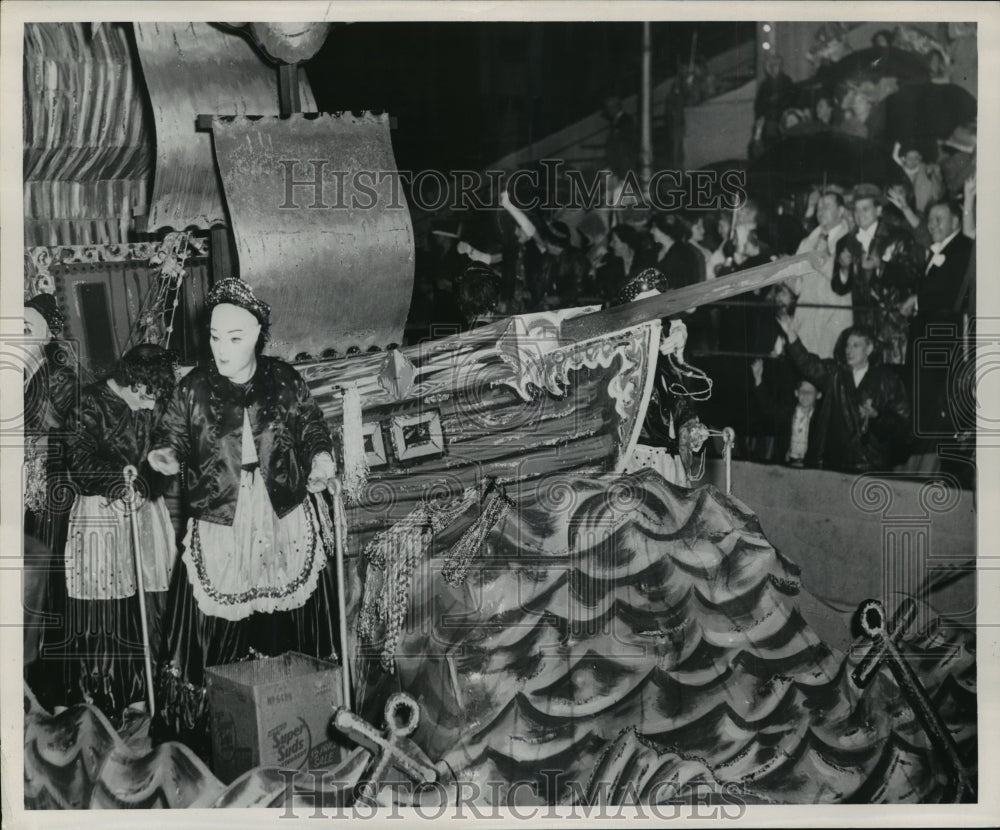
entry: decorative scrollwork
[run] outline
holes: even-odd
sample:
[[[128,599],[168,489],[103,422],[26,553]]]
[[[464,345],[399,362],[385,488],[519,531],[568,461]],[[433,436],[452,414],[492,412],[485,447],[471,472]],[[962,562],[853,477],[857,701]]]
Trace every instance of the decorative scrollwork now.
[[[102,245],[68,246],[35,246],[26,248],[24,254],[25,262],[24,293],[26,299],[39,293],[55,293],[55,283],[51,270],[56,267],[83,263],[124,262],[146,263],[153,267],[159,267],[161,278],[177,280],[182,273],[186,259],[208,257],[208,238],[193,237],[188,232],[171,232],[160,243],[143,242]]]
[[[538,484],[538,501],[539,507],[548,513],[570,515],[576,510],[578,499],[578,494],[572,484],[572,479],[557,476],[549,476]]]
[[[854,505],[866,513],[881,514],[884,519],[927,520],[931,513],[943,514],[957,509],[961,503],[962,493],[959,482],[954,475],[939,472],[921,483],[917,495],[920,511],[917,515],[901,514],[890,515],[890,509],[896,497],[892,483],[893,478],[901,482],[910,480],[912,476],[901,473],[885,472],[877,474],[872,473],[863,475],[856,479],[851,489],[851,500]],[[912,481],[910,487],[916,484]]]
[[[643,370],[650,359],[648,343],[652,329],[659,331],[660,321],[646,323],[629,330],[581,343],[566,344],[559,341],[557,332],[560,321],[549,315],[540,314],[514,318],[497,343],[497,352],[509,370],[499,381],[514,389],[525,402],[530,401],[536,389],[561,397],[566,394],[571,382],[571,372],[587,369],[610,369],[618,363],[614,374],[608,381],[607,389],[618,417],[619,441],[625,443],[634,419],[638,398],[643,387]]]
[[[627,478],[616,479],[607,489],[605,496],[608,509],[614,514],[623,515],[634,514],[642,504],[644,489],[635,479]]]
[[[47,484],[47,491],[46,506],[51,513],[56,514],[68,512],[76,499],[81,493],[79,486],[66,475],[49,478]]]
[[[921,486],[918,497],[922,509],[927,513],[947,513],[957,509],[961,501],[961,489],[958,480],[952,475],[939,473],[937,479],[926,482]]]
[[[441,475],[425,487],[422,493],[422,500],[428,504],[437,507],[444,507],[462,497],[466,488],[460,477],[454,474],[445,473]]]
[[[396,490],[390,483],[383,481],[374,481],[370,480],[364,485],[360,501],[364,506],[367,512],[386,516],[390,515],[397,502]]]
[[[880,513],[885,515],[894,500],[894,495],[888,483],[880,479],[865,475],[860,477],[854,481],[851,491],[851,502],[861,510],[867,513],[875,514]]]

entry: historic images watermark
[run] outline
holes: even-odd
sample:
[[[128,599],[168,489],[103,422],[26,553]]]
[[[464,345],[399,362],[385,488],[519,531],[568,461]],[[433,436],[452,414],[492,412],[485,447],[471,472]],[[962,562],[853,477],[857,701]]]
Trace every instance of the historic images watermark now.
[[[948,337],[921,338],[917,351],[920,365],[929,364],[946,376],[938,386],[948,389],[947,401],[963,428],[976,430],[976,391],[982,379],[975,374],[975,352],[983,352],[984,373],[999,352],[993,338],[964,337],[954,330]],[[420,567],[410,588],[410,607],[424,609],[423,615],[410,614],[411,632],[425,638],[435,648],[451,641],[457,630],[477,628],[485,623],[478,615],[487,606],[480,583],[473,584],[470,604],[458,618],[441,603],[435,591],[442,562],[429,561]],[[641,509],[644,493],[634,482],[624,478],[602,495],[601,522],[577,533],[574,545],[601,557],[615,557],[614,527]],[[549,558],[533,559],[522,550],[509,559],[495,552],[488,561],[479,561],[479,567],[497,574],[512,572],[511,610],[518,609],[523,619],[506,623],[514,628],[536,626],[538,618],[532,610],[538,570],[544,568],[555,574],[561,567]],[[579,385],[571,382],[561,389],[561,396],[533,395],[512,416],[527,446],[532,443],[531,434],[541,429],[550,409],[559,406],[575,413],[563,425],[566,435],[587,430],[583,415],[587,408]],[[904,567],[895,559],[881,557],[885,600],[900,588],[942,577],[946,565],[951,573],[967,566],[955,563],[938,550],[933,557],[925,545],[915,543]],[[958,509],[953,497],[937,495],[957,492],[958,482],[940,474],[927,480],[920,499],[930,513],[902,522],[885,520],[886,544],[898,539],[923,539],[930,534],[934,516]],[[636,644],[627,626],[610,615],[592,619],[581,610],[579,620],[571,612],[565,624],[582,636],[606,636],[618,660],[643,660],[648,656],[646,648]],[[471,433],[487,433],[496,428],[486,398],[500,379],[493,368],[478,379],[468,378],[467,393],[457,401],[456,423]],[[537,504],[552,517],[572,518],[586,493],[574,489],[572,476],[555,474],[538,485]],[[543,385],[549,380],[548,359],[565,355],[551,337],[532,334],[520,340],[521,369]],[[80,489],[82,473],[55,475],[46,482],[46,507],[54,513],[68,511]],[[851,498],[863,513],[881,512],[884,506],[876,496],[889,486],[880,480],[892,476],[874,474],[860,478]],[[374,477],[361,494],[371,516],[392,516],[398,497],[392,488]],[[445,470],[422,495],[426,500],[445,503],[461,498],[466,481]],[[38,344],[20,334],[6,338],[7,367],[22,375],[31,363],[29,354]],[[2,425],[7,444],[24,439],[34,404],[26,397],[24,413]],[[49,561],[16,558],[16,566],[27,579],[34,570],[42,577],[52,565]],[[993,435],[995,412],[978,411],[979,429]],[[374,657],[381,649],[381,644],[364,642],[361,647]],[[926,393],[917,377],[914,383],[914,404]],[[922,613],[913,630],[925,631],[930,622]],[[964,619],[975,623],[975,605],[965,610]],[[24,608],[26,619],[38,619],[39,610]],[[146,487],[141,478],[136,484],[141,495]],[[614,344],[600,346],[613,356]],[[565,578],[572,577],[572,567],[565,565]],[[129,649],[137,644],[123,641]]]
[[[415,783],[407,780],[356,785],[340,780],[329,770],[300,770],[282,769],[277,771],[284,780],[288,797],[279,818],[383,820],[409,818],[430,821],[446,819],[498,820],[593,819],[610,820],[632,818],[666,821],[692,819],[741,820],[753,799],[741,783],[696,781],[682,784],[675,779],[657,781],[639,788],[634,782],[595,781],[587,787],[561,770],[542,770],[536,780],[458,780]],[[548,795],[557,792],[563,793],[558,803]]]
[[[491,170],[415,171],[359,170],[349,171],[333,169],[328,159],[281,159],[283,188],[279,209],[350,210],[404,210],[410,208],[431,213],[446,210],[500,210],[502,194],[508,193],[512,205],[520,210],[552,210],[638,207],[662,210],[733,210],[746,202],[746,172],[739,170],[701,170],[685,172],[667,169],[653,171],[645,187],[634,170],[619,179],[609,169],[589,173],[576,169],[568,169],[564,160],[544,159],[531,168],[513,171]]]

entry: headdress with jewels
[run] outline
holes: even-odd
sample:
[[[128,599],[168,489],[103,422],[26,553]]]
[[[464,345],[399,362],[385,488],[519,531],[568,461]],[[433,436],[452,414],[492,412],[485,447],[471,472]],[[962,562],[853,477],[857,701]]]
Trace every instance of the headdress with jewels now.
[[[242,280],[237,278],[227,278],[214,285],[209,293],[207,300],[208,308],[211,309],[220,304],[229,304],[238,306],[248,311],[255,316],[262,326],[268,327],[270,318],[270,308],[268,304],[258,299],[254,294],[250,286]]]
[[[655,268],[647,268],[628,281],[612,301],[611,305],[621,305],[631,302],[642,293],[652,290],[660,292],[666,291],[669,287],[667,279],[662,272]]]

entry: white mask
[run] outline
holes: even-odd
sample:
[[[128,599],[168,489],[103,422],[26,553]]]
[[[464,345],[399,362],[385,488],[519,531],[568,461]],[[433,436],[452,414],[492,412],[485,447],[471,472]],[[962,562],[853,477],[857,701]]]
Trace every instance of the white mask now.
[[[241,307],[223,302],[213,309],[211,318],[210,339],[211,350],[219,373],[237,383],[244,383],[251,378],[256,367],[256,346],[261,328],[260,324],[254,315]]]
[[[51,340],[52,335],[44,316],[33,307],[24,306],[24,350],[25,368],[29,376],[33,375],[45,362],[44,346]]]

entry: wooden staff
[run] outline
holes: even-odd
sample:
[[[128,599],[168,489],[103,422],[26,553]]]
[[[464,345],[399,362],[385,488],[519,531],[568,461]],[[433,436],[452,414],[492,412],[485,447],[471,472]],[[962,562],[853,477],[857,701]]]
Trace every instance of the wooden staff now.
[[[340,648],[341,655],[343,708],[348,710],[352,709],[350,668],[346,600],[346,576],[345,559],[347,528],[346,512],[344,508],[340,481],[328,487],[328,491],[331,497],[335,546],[335,558]],[[328,523],[329,518],[325,517]]]
[[[139,538],[134,482],[137,477],[137,470],[135,466],[129,465],[123,469],[123,475],[127,489],[128,507],[133,548],[133,556],[136,578],[136,590],[138,595],[147,687],[147,695],[150,718],[155,714],[154,682],[153,675],[144,585]]]
[[[724,448],[723,452],[725,464],[726,494],[732,496],[732,455],[733,445],[735,441],[735,430],[730,427],[726,427],[722,430],[722,434],[724,441]]]

